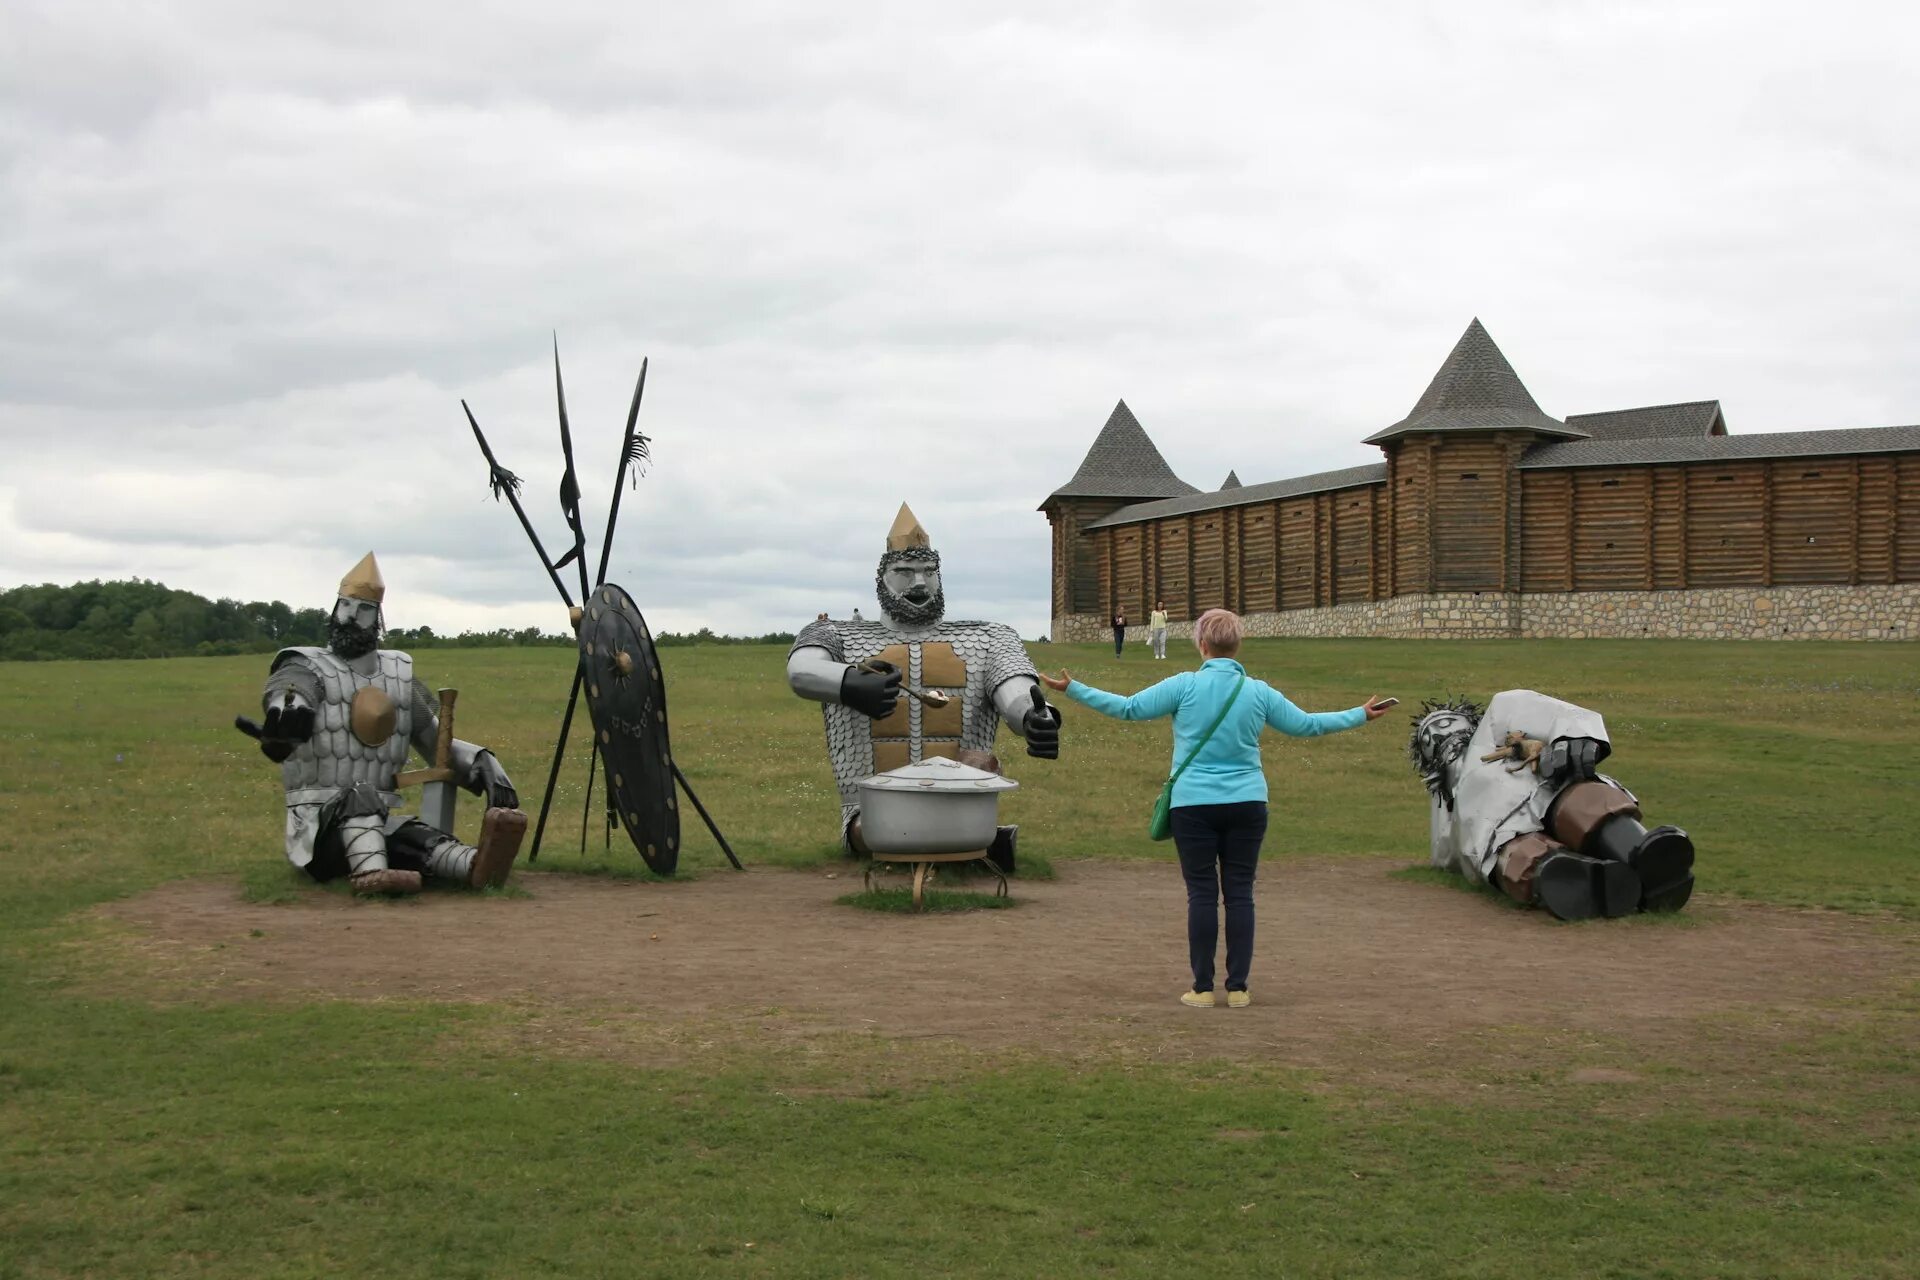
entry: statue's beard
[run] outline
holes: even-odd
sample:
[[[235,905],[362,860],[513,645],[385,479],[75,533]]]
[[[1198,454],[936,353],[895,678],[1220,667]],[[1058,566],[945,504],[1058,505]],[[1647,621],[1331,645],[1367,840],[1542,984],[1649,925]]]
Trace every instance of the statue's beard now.
[[[885,614],[895,623],[905,626],[927,626],[939,622],[944,613],[944,591],[938,588],[931,591],[925,600],[917,603],[893,591],[882,580],[877,587],[879,603]]]
[[[377,627],[371,628],[363,627],[353,622],[329,619],[329,649],[342,658],[350,660],[374,651],[377,646],[380,634]]]

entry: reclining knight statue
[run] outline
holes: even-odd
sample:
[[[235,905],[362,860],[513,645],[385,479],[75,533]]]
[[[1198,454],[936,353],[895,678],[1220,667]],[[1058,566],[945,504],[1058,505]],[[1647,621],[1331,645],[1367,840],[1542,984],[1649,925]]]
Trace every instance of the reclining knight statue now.
[[[1431,865],[1458,872],[1475,884],[1493,884],[1523,905],[1540,905],[1564,921],[1681,909],[1692,893],[1694,849],[1687,833],[1675,827],[1644,828],[1637,799],[1615,780],[1596,771],[1612,749],[1601,717],[1592,711],[1527,689],[1497,693],[1484,710],[1468,701],[1424,703],[1407,749],[1431,796]]]
[[[490,751],[451,737],[452,690],[443,690],[438,700],[412,673],[412,658],[404,652],[378,649],[384,584],[371,552],[344,577],[328,625],[328,646],[279,650],[264,686],[264,725],[239,717],[235,725],[258,740],[263,754],[281,766],[286,802],[285,849],[288,860],[322,882],[346,875],[355,893],[417,893],[424,875],[480,888],[503,884],[511,871],[526,824],[512,783]],[[462,844],[451,833],[453,783],[488,799],[479,847]],[[397,786],[423,783],[420,817],[393,813],[401,801]],[[402,775],[410,744],[431,763],[428,769]]]
[[[993,773],[1001,772],[992,748],[1002,721],[1024,738],[1028,755],[1049,760],[1058,757],[1060,716],[1040,691],[1034,667],[1015,631],[999,623],[946,620],[939,556],[916,517],[903,503],[888,536],[875,583],[882,614],[874,620],[815,620],[797,634],[786,669],[790,686],[800,697],[823,703],[828,750],[841,797],[840,839],[844,851],[864,856],[870,852],[861,836],[857,785],[862,779],[931,757],[944,756]],[[1013,871],[1016,827],[999,826],[988,857],[1004,871]],[[912,699],[902,700],[903,681]]]

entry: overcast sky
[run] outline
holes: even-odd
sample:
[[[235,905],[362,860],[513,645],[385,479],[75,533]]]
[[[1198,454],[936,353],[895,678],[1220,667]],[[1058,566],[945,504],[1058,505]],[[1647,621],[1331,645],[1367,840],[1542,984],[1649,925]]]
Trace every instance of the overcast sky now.
[[[1182,478],[1211,489],[1234,467],[1248,484],[1378,459],[1359,439],[1404,415],[1472,316],[1479,315],[1549,414],[1719,397],[1735,434],[1920,421],[1920,96],[1912,91],[1920,25],[1910,4],[996,4],[279,4],[6,0],[0,26],[0,585],[139,576],[206,594],[324,606],[362,551],[379,553],[394,626],[564,628],[560,606],[508,508],[494,504],[458,402],[469,400],[551,545],[561,544],[550,341],[557,332],[595,552],[634,374],[652,360],[643,412],[656,463],[626,498],[610,577],[632,590],[655,629],[761,632],[872,604],[872,571],[898,503],[910,502],[944,555],[950,612],[1047,630],[1048,530],[1036,506],[1072,473],[1117,399],[1124,397]]]

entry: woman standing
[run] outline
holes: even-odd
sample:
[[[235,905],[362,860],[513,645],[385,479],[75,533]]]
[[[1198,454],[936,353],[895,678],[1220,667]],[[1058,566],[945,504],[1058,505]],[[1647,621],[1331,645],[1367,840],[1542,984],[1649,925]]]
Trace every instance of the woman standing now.
[[[1126,721],[1174,717],[1174,762],[1189,762],[1175,782],[1169,818],[1188,894],[1188,930],[1193,983],[1180,1000],[1189,1007],[1214,1007],[1215,960],[1223,885],[1226,917],[1226,988],[1229,1007],[1249,1005],[1248,981],[1255,930],[1253,888],[1259,853],[1268,822],[1266,781],[1261,765],[1258,739],[1267,726],[1295,737],[1314,737],[1355,727],[1382,716],[1395,701],[1370,697],[1365,704],[1342,712],[1306,713],[1263,681],[1249,679],[1236,657],[1244,634],[1239,617],[1225,609],[1211,609],[1195,623],[1195,643],[1204,661],[1196,671],[1174,675],[1128,698],[1086,686],[1063,671],[1058,678],[1041,675],[1046,685],[1105,715]]]
[[[1164,660],[1166,656],[1166,645],[1168,618],[1163,601],[1156,600],[1153,610],[1150,614],[1149,627],[1153,656],[1157,659]]]
[[[1117,606],[1111,620],[1111,624],[1113,632],[1116,657],[1121,656],[1124,640],[1126,623],[1124,607]]]

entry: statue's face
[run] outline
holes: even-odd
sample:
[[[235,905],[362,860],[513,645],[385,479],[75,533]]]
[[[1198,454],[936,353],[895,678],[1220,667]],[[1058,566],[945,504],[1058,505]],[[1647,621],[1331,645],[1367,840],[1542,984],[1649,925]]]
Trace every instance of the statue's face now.
[[[887,566],[883,575],[883,581],[889,590],[915,605],[926,605],[941,592],[939,561],[896,560]]]
[[[1425,716],[1416,725],[1410,752],[1423,774],[1431,774],[1460,757],[1466,743],[1476,728],[1476,720],[1454,709],[1440,709]]]
[[[381,627],[381,608],[378,603],[339,596],[329,619],[329,647],[343,658],[356,658],[377,648]]]
[[[931,551],[890,552],[881,562],[877,586],[878,601],[888,617],[903,625],[929,625],[940,620],[944,612],[944,595],[941,582],[939,557]]]

